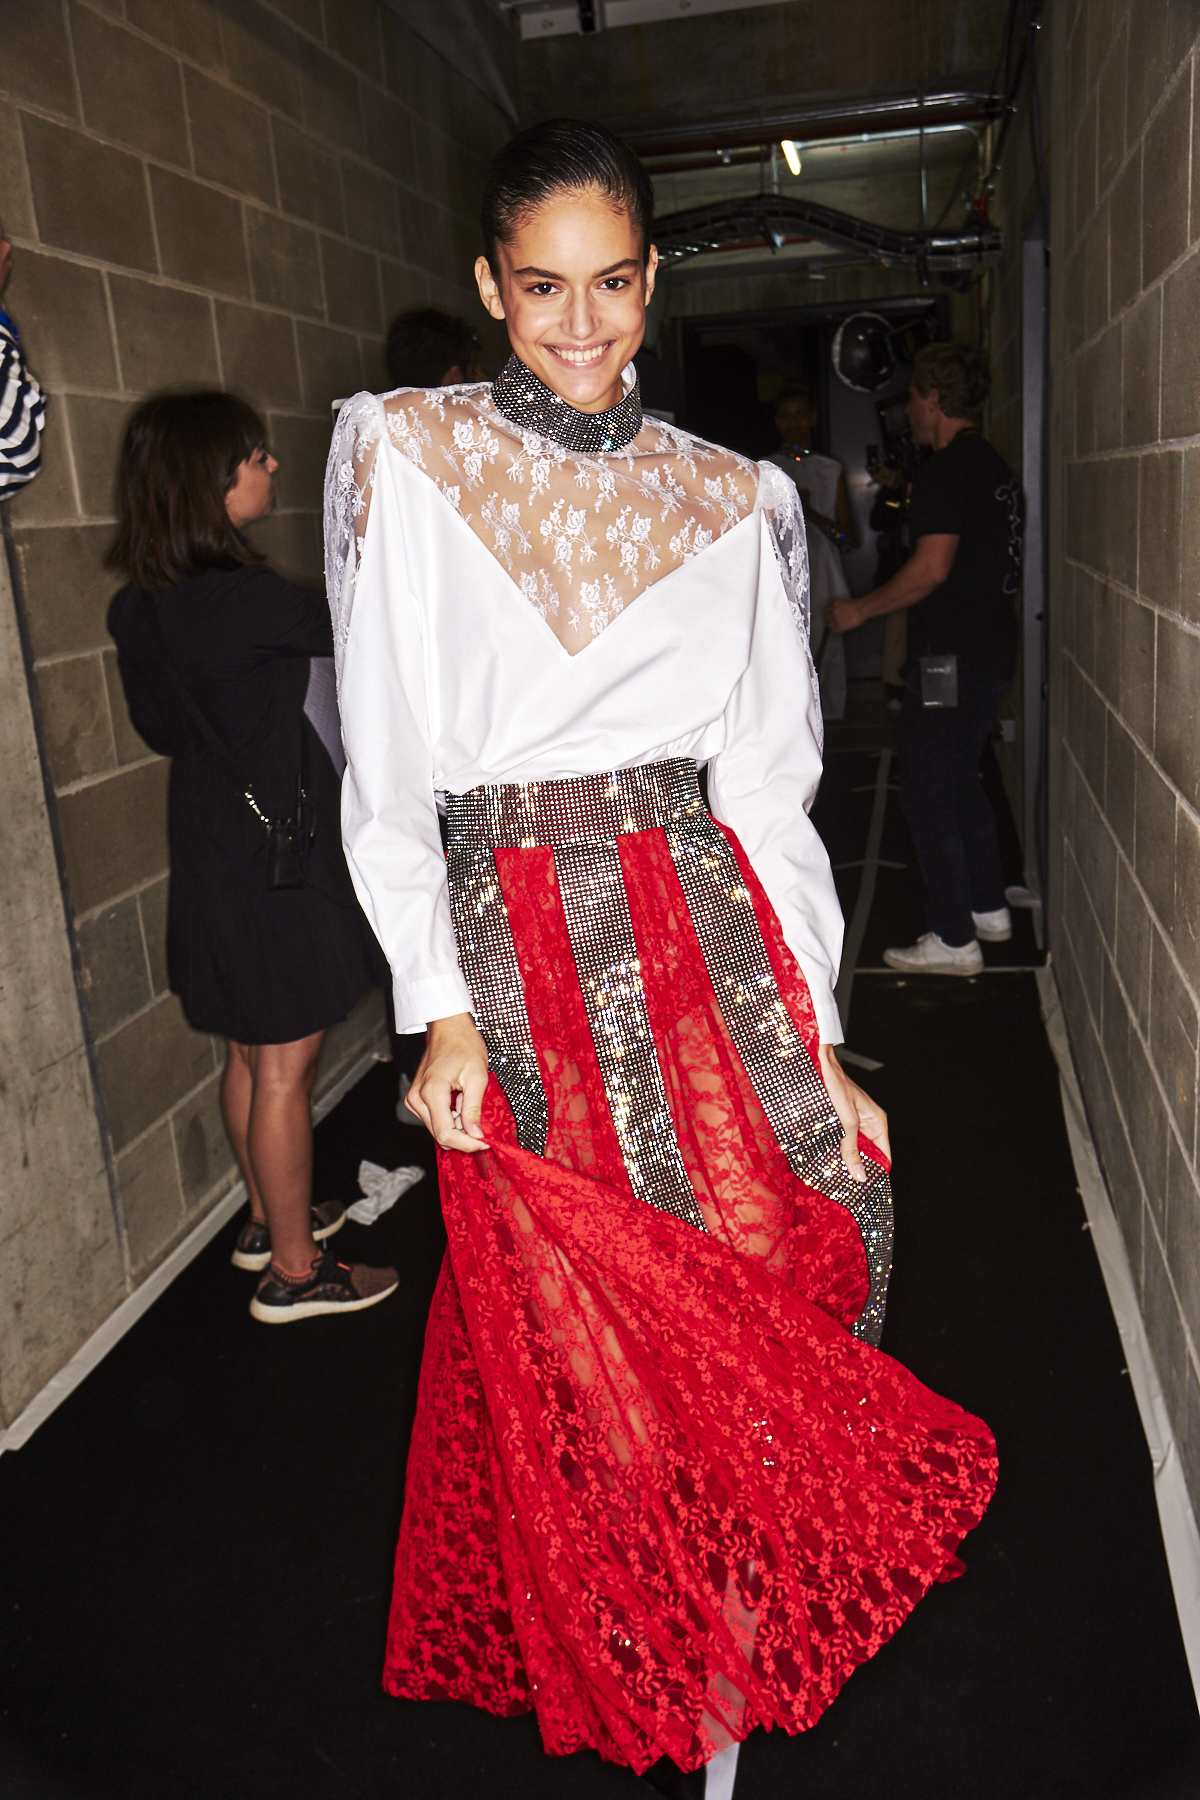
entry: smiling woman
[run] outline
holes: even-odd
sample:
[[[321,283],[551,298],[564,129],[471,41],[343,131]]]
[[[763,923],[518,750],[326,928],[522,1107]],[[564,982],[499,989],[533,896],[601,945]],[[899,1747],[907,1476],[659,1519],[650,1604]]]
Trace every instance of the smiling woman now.
[[[984,1510],[995,1474],[990,1433],[877,1352],[891,1255],[886,1120],[838,1067],[835,981],[843,927],[826,854],[807,816],[820,776],[819,717],[807,638],[807,560],[796,486],[781,473],[643,416],[634,364],[655,272],[649,183],[629,150],[602,127],[553,120],[501,151],[484,199],[480,297],[507,325],[513,353],[496,383],[358,396],[343,409],[328,466],[326,530],[347,759],[342,818],[352,876],[393,965],[398,1029],[429,1034],[408,1102],[437,1136],[448,1250],[428,1329],[399,1546],[384,1684],[398,1696],[463,1699],[504,1715],[534,1707],[550,1753],[592,1748],[641,1772],[659,1793],[729,1800],[739,1743],[757,1723],[806,1729],[933,1582],[957,1571],[954,1547]],[[439,796],[449,819],[448,861],[437,825]]]

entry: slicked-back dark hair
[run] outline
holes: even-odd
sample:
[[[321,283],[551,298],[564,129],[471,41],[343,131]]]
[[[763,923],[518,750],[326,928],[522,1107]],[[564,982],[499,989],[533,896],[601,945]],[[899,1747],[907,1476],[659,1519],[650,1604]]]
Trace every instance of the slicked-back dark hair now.
[[[654,203],[653,182],[636,155],[622,139],[600,124],[561,117],[541,122],[517,135],[494,156],[485,184],[480,218],[486,254],[495,274],[496,244],[509,242],[527,217],[556,193],[597,189],[614,208],[626,211],[641,237],[644,261],[650,248]]]
[[[129,419],[119,456],[116,487],[118,527],[105,561],[147,591],[180,584],[210,567],[234,567],[263,560],[239,535],[226,512],[225,497],[236,479],[239,465],[266,443],[266,426],[257,412],[239,397],[219,390],[158,394],[141,402]]]
[[[464,375],[468,366],[480,353],[480,342],[471,327],[461,318],[433,308],[409,310],[397,316],[389,327],[385,351],[385,361],[392,386],[427,388],[440,385],[446,372],[456,365]]]
[[[936,390],[942,412],[949,419],[966,419],[978,425],[982,422],[983,409],[990,392],[991,378],[987,356],[980,350],[967,344],[939,342],[923,346],[914,358],[911,381],[921,395],[926,396]]]

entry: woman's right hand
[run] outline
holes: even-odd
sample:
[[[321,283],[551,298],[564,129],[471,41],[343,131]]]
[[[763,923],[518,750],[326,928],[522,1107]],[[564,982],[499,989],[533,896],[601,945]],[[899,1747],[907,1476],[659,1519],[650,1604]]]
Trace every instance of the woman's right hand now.
[[[440,1147],[474,1153],[488,1148],[482,1137],[481,1112],[488,1076],[488,1057],[484,1041],[468,1012],[429,1022],[426,1048],[406,1097],[406,1104],[428,1128]]]

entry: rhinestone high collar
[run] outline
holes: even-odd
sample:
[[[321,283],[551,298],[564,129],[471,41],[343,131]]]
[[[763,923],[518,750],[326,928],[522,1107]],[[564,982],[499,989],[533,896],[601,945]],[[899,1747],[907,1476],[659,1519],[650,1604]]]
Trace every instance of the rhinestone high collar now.
[[[514,353],[492,385],[492,399],[503,416],[516,426],[536,432],[569,450],[585,454],[619,451],[632,442],[642,427],[643,417],[639,383],[636,376],[617,404],[600,413],[584,413],[570,406],[528,369]]]

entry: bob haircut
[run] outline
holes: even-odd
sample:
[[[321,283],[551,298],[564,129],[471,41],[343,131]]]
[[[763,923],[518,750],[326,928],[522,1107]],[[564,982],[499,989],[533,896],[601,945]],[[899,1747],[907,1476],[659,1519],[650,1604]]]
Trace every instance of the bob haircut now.
[[[236,481],[238,467],[266,444],[266,426],[257,412],[241,398],[218,390],[153,395],[137,406],[128,423],[119,456],[116,485],[118,528],[105,560],[146,592],[181,584],[210,567],[230,568],[262,561],[235,529],[224,506],[227,493]]]
[[[641,237],[643,262],[649,254],[654,207],[653,183],[643,165],[625,142],[601,124],[562,118],[544,121],[517,135],[495,155],[486,178],[481,211],[481,223],[486,255],[494,271],[496,244],[509,242],[527,217],[554,194],[597,189],[615,210],[625,210]]]
[[[936,390],[942,412],[949,419],[965,419],[977,425],[981,424],[983,409],[990,392],[990,367],[983,352],[969,345],[958,343],[933,343],[920,348],[914,360],[911,379],[919,394],[926,396]]]

